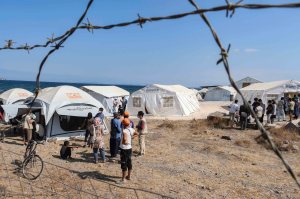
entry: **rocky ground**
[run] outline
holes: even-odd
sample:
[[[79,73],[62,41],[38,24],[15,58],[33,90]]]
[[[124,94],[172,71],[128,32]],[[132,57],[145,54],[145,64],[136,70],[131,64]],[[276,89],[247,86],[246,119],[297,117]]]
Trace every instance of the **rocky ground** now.
[[[17,137],[8,137],[5,143],[1,144],[0,155],[0,197],[13,198],[296,198],[300,198],[300,190],[289,175],[281,162],[271,150],[263,143],[258,144],[256,138],[259,134],[257,130],[220,129],[211,127],[203,120],[177,121],[148,120],[150,132],[147,136],[146,144],[147,148],[146,155],[142,157],[133,157],[133,173],[132,180],[123,185],[118,185],[121,173],[118,161],[109,162],[101,164],[94,164],[90,148],[83,148],[74,149],[74,159],[70,161],[64,161],[59,158],[59,151],[62,141],[38,145],[38,154],[45,160],[44,170],[40,178],[34,181],[29,181],[23,178],[19,168],[25,147],[21,145],[21,139]],[[288,150],[282,153],[300,178],[300,160],[298,150],[300,136],[297,135],[281,142],[293,143],[295,149]],[[82,140],[72,141],[73,145],[83,145]],[[138,151],[137,140],[134,140],[134,151]]]

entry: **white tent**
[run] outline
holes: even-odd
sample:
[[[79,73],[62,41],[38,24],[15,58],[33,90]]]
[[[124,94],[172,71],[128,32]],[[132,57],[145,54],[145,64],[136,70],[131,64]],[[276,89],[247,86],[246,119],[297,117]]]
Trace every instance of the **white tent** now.
[[[191,89],[195,94],[197,99],[199,100],[197,101],[202,101],[203,100],[202,95],[200,91],[196,89]]]
[[[4,105],[9,104],[20,104],[24,102],[24,100],[32,95],[33,95],[33,93],[27,90],[20,88],[13,88],[15,89],[11,89],[4,92],[0,95],[0,100]]]
[[[60,136],[67,137],[73,135],[83,134],[85,132],[80,128],[84,120],[90,111],[94,116],[98,111],[99,107],[103,107],[103,105],[91,96],[85,92],[80,89],[70,86],[59,86],[47,90],[47,92],[40,92],[38,96],[33,105],[35,112],[37,116],[37,123],[41,124],[46,127],[45,136],[47,137]],[[23,104],[18,106],[3,106],[5,111],[6,115],[14,115],[16,111],[18,113],[16,115],[24,114],[24,110],[30,105]]]
[[[262,82],[251,77],[246,77],[240,80],[235,82],[238,88],[240,89],[255,83],[262,83]]]
[[[159,115],[163,116],[178,115],[188,115],[200,109],[199,103],[194,92],[190,89],[187,88],[180,85],[164,85],[154,84],[145,87],[133,93],[128,100],[127,109],[131,114],[135,115],[139,111],[143,111],[148,114]]]
[[[217,86],[217,87],[210,89],[207,91],[204,99],[206,100],[204,101],[231,101],[235,98],[237,93],[235,89],[233,87],[227,86]]]
[[[104,107],[108,112],[112,114],[114,112],[113,107],[113,100],[116,99],[120,102],[122,97],[128,98],[130,94],[129,92],[119,87],[115,86],[84,86],[80,88],[88,93],[104,105]]]
[[[277,81],[264,83],[255,83],[240,90],[247,101],[252,101],[253,103],[254,98],[258,98],[261,99],[265,103],[269,100],[278,100],[282,97],[286,96],[290,96],[291,97],[300,93],[300,83],[299,81],[289,80],[285,80],[281,81]],[[237,98],[240,101],[242,101],[241,96],[238,95]]]

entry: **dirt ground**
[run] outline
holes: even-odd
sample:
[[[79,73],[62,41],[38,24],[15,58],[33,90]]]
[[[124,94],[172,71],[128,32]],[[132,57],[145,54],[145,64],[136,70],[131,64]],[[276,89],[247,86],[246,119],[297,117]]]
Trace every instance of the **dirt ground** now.
[[[251,130],[241,131],[237,129],[215,129],[207,126],[205,121],[200,120],[194,121],[174,121],[148,120],[149,133],[146,139],[146,155],[142,157],[133,157],[133,173],[132,180],[122,185],[116,184],[120,179],[121,171],[118,161],[94,164],[91,149],[85,148],[74,149],[74,159],[70,161],[64,161],[59,158],[59,151],[62,141],[38,146],[37,152],[45,162],[45,167],[41,176],[36,181],[29,181],[23,178],[19,168],[25,148],[19,137],[7,137],[5,143],[0,144],[0,197],[7,198],[123,198],[260,198],[300,198],[300,191],[279,160],[274,153],[256,142],[255,138],[259,135],[259,131]],[[300,177],[300,152],[284,152],[285,157]],[[70,143],[82,145],[83,141],[77,140]],[[223,135],[230,136],[231,140],[220,139]],[[138,150],[137,140],[134,140],[134,151]],[[106,148],[108,149],[108,136],[106,136]]]

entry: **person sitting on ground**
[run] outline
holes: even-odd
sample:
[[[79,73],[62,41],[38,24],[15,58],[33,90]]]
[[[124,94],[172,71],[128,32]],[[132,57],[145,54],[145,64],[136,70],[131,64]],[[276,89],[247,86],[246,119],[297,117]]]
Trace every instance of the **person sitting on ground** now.
[[[137,126],[136,126],[139,137],[139,142],[140,150],[139,154],[140,156],[145,155],[145,137],[148,132],[147,123],[145,118],[144,117],[144,113],[143,111],[139,111],[137,117],[138,115],[139,121]]]
[[[121,163],[122,175],[122,179],[120,182],[120,183],[124,183],[126,178],[126,180],[130,180],[131,178],[132,166],[132,162],[131,158],[132,154],[132,140],[134,136],[137,136],[137,134],[133,128],[130,128],[130,120],[127,118],[126,117],[123,121],[123,126],[125,127],[122,134],[120,146],[121,151],[120,155]],[[126,174],[128,170],[128,175],[126,175]]]
[[[234,103],[233,103],[229,106],[230,110],[229,108],[229,113],[231,125],[232,128],[233,126],[236,114],[238,113],[239,109],[238,100],[235,100]]]
[[[250,114],[250,112],[248,108],[247,108],[245,104],[244,104],[240,106],[239,112],[240,118],[240,122],[241,130],[245,130],[247,127],[247,119]]]
[[[104,139],[103,134],[104,136],[104,130],[102,125],[101,124],[100,118],[95,118],[95,131],[96,135],[95,140],[93,145],[93,149],[94,161],[97,165],[98,162],[99,150],[101,155],[102,161],[104,163],[106,159],[105,156],[105,152]]]
[[[70,146],[70,142],[68,141],[64,141],[64,143],[62,147],[61,148],[60,153],[60,157],[65,160],[65,159],[69,159],[73,157],[70,156],[72,156],[72,152],[73,148],[78,148],[77,146],[75,147]]]

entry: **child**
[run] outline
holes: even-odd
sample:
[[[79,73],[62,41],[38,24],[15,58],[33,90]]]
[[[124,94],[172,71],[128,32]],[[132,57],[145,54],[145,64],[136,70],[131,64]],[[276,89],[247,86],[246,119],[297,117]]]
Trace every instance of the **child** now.
[[[133,136],[137,135],[137,134],[134,129],[130,128],[130,120],[127,118],[126,117],[123,121],[123,123],[124,129],[122,134],[120,147],[121,149],[120,157],[121,159],[122,179],[120,182],[120,183],[124,183],[126,178],[126,180],[130,180],[131,179],[132,163],[131,159],[132,151],[132,146],[131,144]],[[128,174],[126,177],[126,173],[128,169]]]
[[[70,142],[68,141],[64,141],[64,145],[61,147],[60,154],[61,158],[65,160],[68,159],[70,159],[72,154],[70,153],[72,153],[72,149],[74,148],[78,148],[79,147],[74,147],[70,146]]]
[[[139,138],[140,151],[139,154],[140,156],[145,155],[145,136],[147,133],[147,125],[146,121],[144,117],[144,113],[143,111],[139,111],[138,114],[138,118],[140,119],[137,126],[136,127],[138,132]]]

